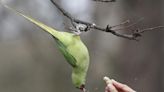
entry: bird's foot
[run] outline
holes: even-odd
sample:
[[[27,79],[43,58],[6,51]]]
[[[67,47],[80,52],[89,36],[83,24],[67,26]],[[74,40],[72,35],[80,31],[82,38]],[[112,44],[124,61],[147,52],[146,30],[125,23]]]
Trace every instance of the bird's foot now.
[[[82,32],[79,30],[77,30],[72,32],[76,35],[80,35]]]
[[[71,32],[75,35],[80,35],[82,32],[79,30],[71,27],[68,29],[72,31]]]

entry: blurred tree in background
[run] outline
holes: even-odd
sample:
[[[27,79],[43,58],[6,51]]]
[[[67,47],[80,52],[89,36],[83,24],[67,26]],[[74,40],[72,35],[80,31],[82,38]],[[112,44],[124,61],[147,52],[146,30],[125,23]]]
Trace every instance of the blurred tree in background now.
[[[163,69],[164,62],[163,64],[164,59],[163,54],[164,56],[163,44],[164,40],[163,35],[164,33],[162,28],[158,30],[152,32],[146,33],[144,35],[139,43],[135,43],[127,40],[123,43],[121,48],[122,48],[118,56],[119,58],[116,59],[115,64],[117,67],[117,74],[119,71],[120,77],[120,78],[124,80],[125,82],[128,81],[134,87],[136,87],[136,90],[140,92],[163,92],[164,90],[164,67]],[[160,25],[164,25],[163,22],[163,4],[164,2],[161,0],[153,1],[155,0],[125,0],[123,3],[124,11],[124,15],[128,18],[136,18],[140,16],[144,17],[145,19],[140,25],[139,23],[139,28],[154,26]]]
[[[0,6],[0,76],[0,92],[65,92],[63,91],[72,92],[79,92],[79,90],[75,89],[72,84],[71,79],[71,68],[58,50],[55,42],[51,36],[44,32],[36,26],[30,23],[21,17],[11,12]],[[104,92],[105,83],[101,80],[104,76],[108,76],[126,84],[137,90],[139,92],[164,92],[164,75],[163,62],[164,48],[163,33],[162,29],[154,31],[145,33],[139,42],[132,41],[114,36],[112,34],[103,32],[95,31],[95,30],[82,34],[81,36],[85,44],[88,46],[91,58],[91,62],[87,79],[87,88],[92,92]],[[139,28],[144,28],[161,25],[164,25],[163,20],[163,6],[164,2],[161,0],[118,0],[114,3],[96,3],[89,0],[54,0],[70,13],[77,18],[93,22],[100,26],[104,26],[108,24],[113,25],[119,24],[121,22],[128,19],[132,20],[134,22],[142,17],[146,18],[141,23],[131,28],[133,30]],[[66,31],[70,31],[66,28],[70,27],[69,22],[53,5],[49,0],[5,0],[5,3],[17,9],[22,11],[26,14],[47,24],[59,30]]]

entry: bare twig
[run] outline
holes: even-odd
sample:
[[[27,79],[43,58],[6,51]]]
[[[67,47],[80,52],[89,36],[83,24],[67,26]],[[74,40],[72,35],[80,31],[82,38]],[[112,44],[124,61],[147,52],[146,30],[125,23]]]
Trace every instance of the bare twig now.
[[[140,33],[140,34],[148,31],[152,31],[152,30],[164,28],[164,26],[155,26],[157,27],[146,28],[139,31],[138,33]]]
[[[50,0],[56,7],[57,8],[61,11],[61,13],[69,19],[70,19],[74,27],[75,27],[74,24],[75,23],[76,23],[84,24],[88,26],[95,25],[93,23],[89,23],[89,22],[82,21],[71,16],[72,15],[67,12],[62,8],[55,2],[52,0]]]
[[[115,28],[121,26],[122,25],[126,25],[124,24],[130,23],[130,20],[125,20],[127,21],[124,21],[121,23],[117,25],[111,26],[111,28]],[[117,30],[118,30],[118,29],[117,28]]]
[[[155,29],[164,28],[164,26],[159,26],[151,28],[148,28],[140,30],[135,30],[133,33],[129,34],[125,34],[117,32],[119,30],[123,30],[131,27],[135,25],[141,21],[142,20],[144,19],[141,19],[134,23],[130,25],[123,27],[125,28],[119,29],[112,29],[117,27],[119,27],[117,26],[123,25],[130,22],[129,21],[129,20],[126,21],[120,24],[114,26],[110,26],[108,25],[104,28],[96,25],[95,23],[91,23],[86,21],[80,20],[73,17],[72,16],[72,15],[67,12],[62,8],[55,2],[52,0],[51,1],[60,11],[63,15],[69,19],[70,19],[71,22],[74,28],[76,28],[76,29],[81,31],[79,32],[83,32],[83,31],[85,32],[90,30],[91,29],[95,29],[101,31],[108,32],[114,35],[119,37],[124,38],[131,40],[135,40],[138,41],[138,38],[142,36],[142,32],[143,33],[147,31],[150,31]],[[116,1],[114,0],[92,0],[95,1]],[[79,25],[85,25],[85,28],[76,27]]]
[[[139,20],[127,26],[124,26],[124,28],[116,29],[115,28],[115,32],[117,30],[122,30],[127,29],[139,23],[143,20],[144,20],[144,18],[140,18]]]

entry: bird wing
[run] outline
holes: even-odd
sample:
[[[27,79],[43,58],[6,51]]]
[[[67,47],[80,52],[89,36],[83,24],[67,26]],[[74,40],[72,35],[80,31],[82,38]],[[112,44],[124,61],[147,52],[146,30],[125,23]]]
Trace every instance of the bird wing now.
[[[76,67],[77,66],[76,62],[77,64],[77,60],[67,51],[67,46],[66,46],[59,40],[55,38],[53,39],[55,39],[60,50],[68,62],[72,67]]]

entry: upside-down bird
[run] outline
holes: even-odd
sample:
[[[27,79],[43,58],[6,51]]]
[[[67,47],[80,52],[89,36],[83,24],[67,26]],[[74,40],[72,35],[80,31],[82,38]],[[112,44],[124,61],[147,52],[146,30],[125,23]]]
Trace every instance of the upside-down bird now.
[[[4,4],[2,4],[4,7],[20,15],[29,21],[36,25],[42,29],[46,32],[50,34],[55,40],[57,44],[57,46],[65,58],[72,67],[72,81],[75,87],[76,87],[82,90],[83,91],[85,91],[85,85],[86,77],[88,69],[89,63],[89,55],[87,47],[84,44],[81,40],[79,35],[73,33],[65,32],[58,31],[53,28],[46,25],[41,22],[34,19],[33,18],[22,13]]]

